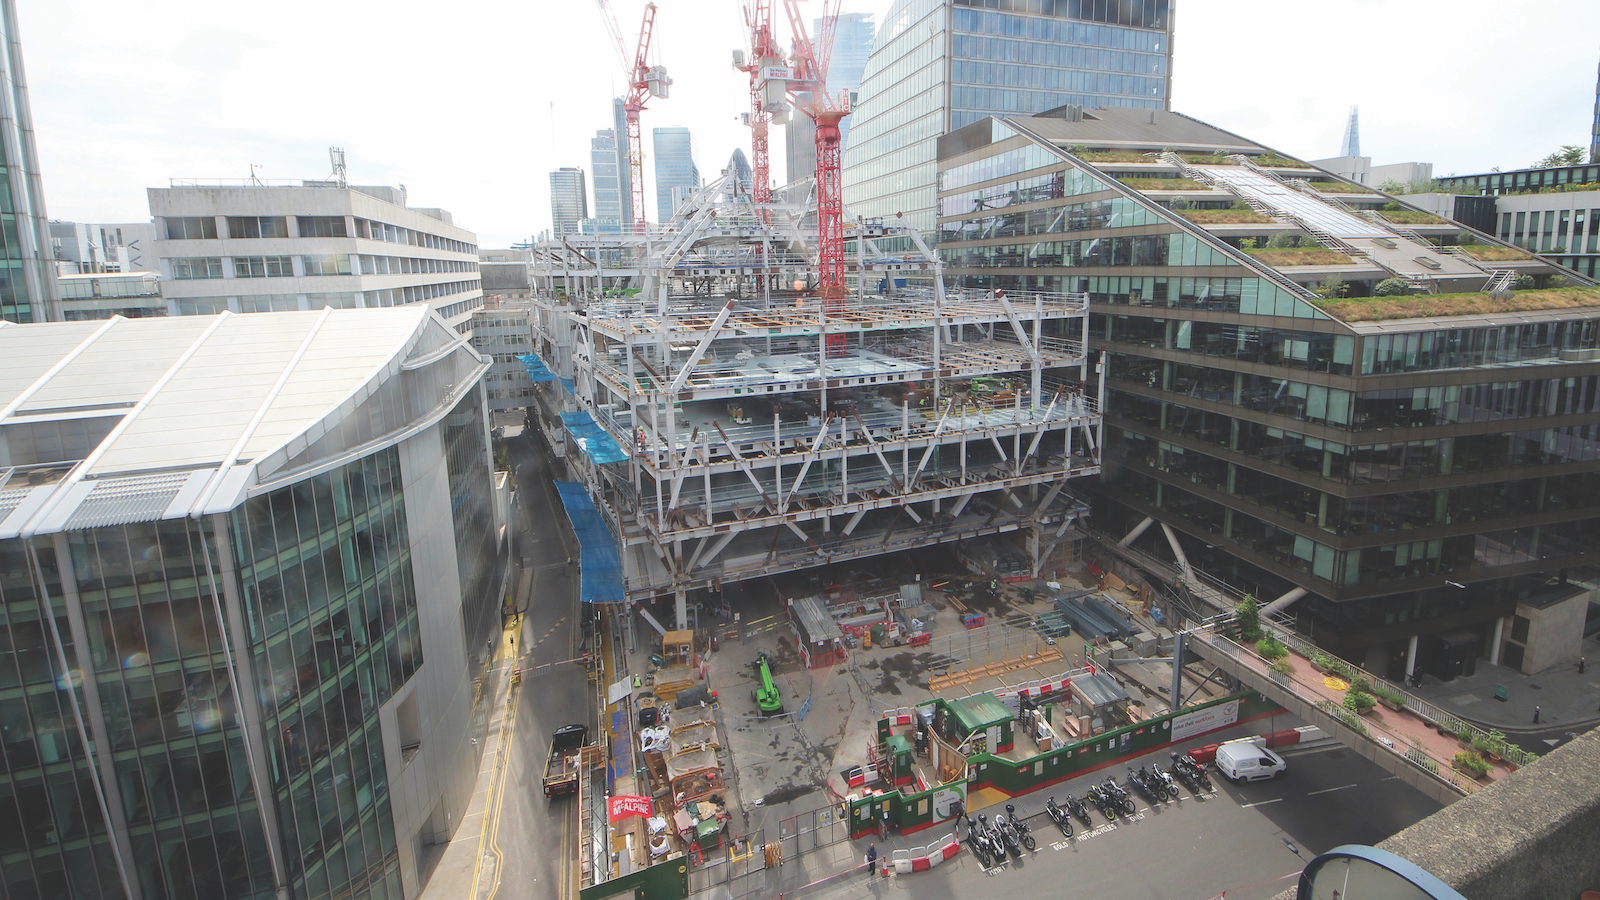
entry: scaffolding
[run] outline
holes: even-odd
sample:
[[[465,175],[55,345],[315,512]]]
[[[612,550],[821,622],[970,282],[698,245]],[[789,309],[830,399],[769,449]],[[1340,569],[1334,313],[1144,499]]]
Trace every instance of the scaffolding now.
[[[759,204],[728,190],[726,175],[698,192],[670,227],[653,234],[617,236],[639,248],[638,290],[625,297],[599,290],[535,289],[534,352],[561,379],[540,384],[538,420],[553,443],[567,440],[561,413],[586,412],[628,455],[620,461],[570,445],[569,476],[585,485],[618,542],[627,601],[673,595],[681,628],[689,590],[986,535],[1020,532],[1034,575],[1087,509],[1067,483],[1100,472],[1101,398],[1090,389],[1087,295],[945,291],[937,258],[915,231],[880,222],[855,221],[845,228],[847,297],[824,299],[818,287],[814,204],[789,186],[774,203]]]

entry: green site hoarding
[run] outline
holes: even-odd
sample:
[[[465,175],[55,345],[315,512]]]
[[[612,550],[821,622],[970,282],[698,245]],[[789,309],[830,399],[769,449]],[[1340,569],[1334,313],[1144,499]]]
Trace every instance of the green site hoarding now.
[[[1251,690],[1226,696],[1111,731],[1019,761],[1004,759],[984,752],[968,759],[969,780],[964,784],[941,785],[919,792],[892,791],[854,800],[849,805],[852,839],[870,835],[886,809],[890,824],[902,833],[912,833],[950,818],[936,814],[946,808],[939,800],[947,800],[951,791],[959,791],[964,801],[965,793],[991,787],[1014,796],[1038,790],[1049,785],[1175,743],[1179,743],[1219,729],[1281,711],[1282,707]],[[880,736],[891,731],[887,718],[879,723]]]

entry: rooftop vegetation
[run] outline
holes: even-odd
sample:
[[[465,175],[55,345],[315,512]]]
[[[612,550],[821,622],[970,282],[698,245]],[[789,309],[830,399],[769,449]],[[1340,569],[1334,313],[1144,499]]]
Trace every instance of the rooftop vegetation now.
[[[1160,161],[1146,156],[1144,152],[1130,151],[1090,151],[1078,148],[1067,148],[1070,153],[1087,162],[1100,163],[1110,162],[1133,163],[1159,163]]]
[[[1322,265],[1344,265],[1354,262],[1348,256],[1326,248],[1306,246],[1308,247],[1245,249],[1252,257],[1270,266],[1279,267]]]
[[[1326,312],[1348,322],[1476,315],[1538,310],[1567,309],[1600,307],[1600,287],[1571,287],[1550,289],[1517,291],[1502,299],[1493,298],[1488,293],[1422,294],[1403,296],[1354,298],[1312,301]]]
[[[1203,225],[1212,224],[1216,225],[1231,224],[1275,224],[1271,218],[1251,210],[1227,209],[1180,209],[1174,210],[1192,222]]]
[[[1130,188],[1141,191],[1207,191],[1212,189],[1191,179],[1185,178],[1137,178],[1126,177],[1117,179]]]
[[[1481,261],[1500,261],[1523,260],[1531,259],[1533,254],[1517,248],[1478,244],[1464,244],[1460,248],[1475,258]]]
[[[1372,188],[1356,185],[1347,184],[1343,182],[1312,182],[1311,186],[1320,193],[1343,193],[1370,194],[1375,192]]]
[[[1445,220],[1435,215],[1421,211],[1400,209],[1383,209],[1380,213],[1390,221],[1399,224],[1444,224]]]

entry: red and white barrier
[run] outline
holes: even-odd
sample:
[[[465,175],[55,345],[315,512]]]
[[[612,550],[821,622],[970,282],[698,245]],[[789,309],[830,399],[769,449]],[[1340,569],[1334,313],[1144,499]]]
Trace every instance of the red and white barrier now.
[[[885,869],[891,870],[896,874],[909,874],[928,870],[957,855],[960,849],[960,844],[953,832],[923,847],[893,851]]]

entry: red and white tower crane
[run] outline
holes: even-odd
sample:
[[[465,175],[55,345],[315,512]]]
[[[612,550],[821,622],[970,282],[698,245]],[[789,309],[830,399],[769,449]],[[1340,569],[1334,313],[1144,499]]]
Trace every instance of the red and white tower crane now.
[[[744,16],[749,38],[748,57],[736,50],[734,56],[734,67],[749,74],[751,107],[746,124],[752,129],[752,198],[757,205],[771,202],[770,158],[769,153],[769,126],[774,122],[781,124],[787,120],[786,87],[787,69],[772,27],[772,0],[744,0]],[[768,82],[765,76],[774,70],[781,76],[774,93],[768,94]]]
[[[850,113],[850,100],[847,91],[836,97],[829,95],[826,82],[840,0],[823,0],[824,12],[815,46],[808,38],[797,0],[783,0],[792,33],[792,77],[786,88],[794,97],[795,107],[815,122],[817,220],[819,237],[819,292],[825,314],[843,313],[847,291],[844,278],[844,228],[842,194],[842,167],[839,122]],[[827,336],[827,356],[838,356],[844,353],[844,335]]]
[[[641,234],[646,230],[646,220],[643,179],[643,158],[640,116],[650,98],[668,99],[671,81],[664,66],[649,66],[647,59],[653,34],[656,6],[653,2],[646,4],[636,50],[630,60],[622,34],[614,13],[605,0],[597,0],[604,19],[610,31],[629,89],[624,101],[634,229]]]

